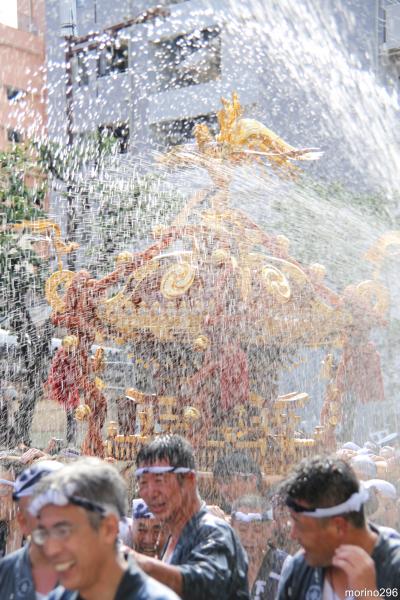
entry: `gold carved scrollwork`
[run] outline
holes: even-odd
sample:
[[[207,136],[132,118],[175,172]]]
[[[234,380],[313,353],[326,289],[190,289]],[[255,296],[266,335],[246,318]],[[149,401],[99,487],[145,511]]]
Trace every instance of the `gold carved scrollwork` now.
[[[185,406],[183,412],[183,418],[185,422],[189,424],[199,420],[201,417],[201,413],[196,407],[190,406]]]
[[[359,284],[356,289],[360,297],[368,302],[376,316],[384,318],[390,306],[390,295],[388,289],[378,282],[370,279]]]
[[[163,276],[160,285],[161,294],[167,299],[175,299],[185,294],[192,285],[195,278],[195,269],[190,263],[186,262],[179,264],[171,265]]]
[[[158,270],[159,266],[159,262],[155,260],[152,260],[137,269],[133,274],[133,278],[137,281],[141,281]]]
[[[400,231],[390,231],[382,235],[366,253],[364,257],[370,262],[381,266],[385,258],[386,257],[394,257],[400,255]]]
[[[291,297],[291,291],[289,283],[284,274],[278,269],[271,265],[265,265],[261,271],[262,280],[268,292],[272,294],[279,302],[284,303],[288,302]]]
[[[63,298],[59,292],[59,288],[63,285],[64,290],[68,289],[74,276],[73,272],[66,270],[54,272],[47,280],[45,284],[45,293],[46,299],[55,313],[62,313],[65,309],[65,303]]]
[[[137,290],[142,282],[149,276],[157,272],[160,265],[157,260],[151,260],[134,271],[128,280],[128,284],[132,285],[131,294],[134,294]]]

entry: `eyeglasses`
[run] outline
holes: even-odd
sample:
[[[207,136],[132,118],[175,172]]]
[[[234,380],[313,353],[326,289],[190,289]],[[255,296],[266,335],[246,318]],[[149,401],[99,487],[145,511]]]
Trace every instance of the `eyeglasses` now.
[[[74,525],[66,523],[56,525],[48,529],[41,527],[34,529],[31,534],[32,539],[35,544],[39,546],[43,546],[50,537],[58,541],[66,541],[71,535],[74,529]]]

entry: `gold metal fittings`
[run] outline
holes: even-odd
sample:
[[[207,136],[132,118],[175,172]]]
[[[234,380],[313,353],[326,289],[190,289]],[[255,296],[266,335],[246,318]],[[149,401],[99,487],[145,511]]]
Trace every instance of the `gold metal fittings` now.
[[[171,265],[162,278],[160,285],[160,290],[163,296],[167,299],[175,299],[185,294],[191,286],[195,278],[195,268],[190,264],[186,262],[178,264]]]
[[[45,284],[45,293],[46,299],[51,306],[54,312],[59,313],[64,312],[66,307],[65,306],[64,297],[60,295],[59,288],[62,286],[65,292],[71,284],[74,274],[72,271],[64,270],[54,272],[47,280]]]
[[[193,345],[194,350],[199,351],[201,352],[206,350],[209,347],[210,341],[208,337],[204,335],[200,335],[194,340]]]
[[[79,405],[76,409],[74,415],[75,420],[79,421],[83,421],[87,419],[90,415],[92,412],[91,408],[88,405],[84,404],[83,405]]]
[[[78,337],[75,335],[68,335],[63,338],[62,343],[62,347],[68,352],[72,351],[76,348],[78,347],[79,341]]]
[[[290,300],[291,296],[291,291],[289,283],[287,279],[283,273],[277,268],[271,265],[267,265],[262,268],[261,273],[262,279],[265,286],[268,292],[270,293],[281,302],[284,303]]]

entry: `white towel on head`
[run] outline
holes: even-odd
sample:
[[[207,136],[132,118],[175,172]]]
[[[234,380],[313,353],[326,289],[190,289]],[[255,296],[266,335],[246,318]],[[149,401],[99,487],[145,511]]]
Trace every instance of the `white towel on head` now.
[[[391,483],[385,480],[381,479],[373,479],[364,481],[364,485],[367,489],[372,487],[376,489],[382,496],[395,500],[397,497],[397,492],[395,486]]]

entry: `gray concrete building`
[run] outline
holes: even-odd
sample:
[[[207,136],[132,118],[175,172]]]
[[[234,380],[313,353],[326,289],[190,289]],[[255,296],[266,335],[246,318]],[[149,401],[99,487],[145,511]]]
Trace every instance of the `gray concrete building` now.
[[[47,0],[47,27],[49,106],[49,135],[58,140],[67,139],[66,123],[68,70],[65,58],[67,43],[63,36],[70,35],[72,82],[69,117],[74,139],[79,140],[86,135],[112,133],[120,139],[122,151],[146,153],[151,149],[181,142],[191,137],[194,123],[204,120],[214,125],[222,96],[229,96],[233,90],[238,91],[247,116],[258,118],[293,145],[322,147],[326,156],[322,169],[333,178],[374,186],[386,181],[393,185],[393,169],[397,162],[393,148],[396,138],[400,45],[400,7],[398,2],[387,0],[344,0],[334,3],[289,0],[285,2],[252,0],[246,3],[229,0],[188,0],[178,3],[164,0],[158,16],[136,24],[132,20],[153,7],[149,0]],[[377,159],[377,146],[380,142],[383,146]],[[98,32],[99,36],[85,37],[92,32]]]

